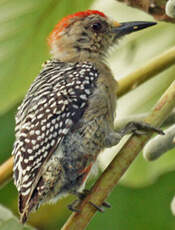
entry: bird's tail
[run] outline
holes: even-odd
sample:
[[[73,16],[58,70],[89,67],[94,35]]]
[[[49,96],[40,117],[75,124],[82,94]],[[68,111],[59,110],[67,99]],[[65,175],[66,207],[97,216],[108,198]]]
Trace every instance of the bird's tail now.
[[[28,213],[26,212],[25,212],[21,214],[20,217],[20,222],[21,224],[25,224],[25,222],[26,222],[28,217]]]
[[[19,206],[20,218],[20,222],[23,224],[27,221],[29,213],[32,211],[35,206],[35,202],[33,201],[36,199],[32,199],[28,200],[29,197],[28,196],[24,196],[21,194],[19,194]]]

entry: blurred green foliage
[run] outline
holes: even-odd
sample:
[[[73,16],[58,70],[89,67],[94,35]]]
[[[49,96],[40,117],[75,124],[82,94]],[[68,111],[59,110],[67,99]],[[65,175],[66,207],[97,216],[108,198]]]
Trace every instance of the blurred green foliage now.
[[[8,0],[4,0],[0,2],[0,23],[1,27],[0,34],[0,67],[1,71],[0,82],[0,112],[1,114],[16,105],[23,97],[30,84],[38,73],[42,63],[49,57],[48,52],[48,48],[46,43],[46,39],[56,23],[64,16],[77,11],[84,10],[90,6],[91,1],[87,1],[75,0],[72,2],[68,0],[16,0],[12,1]]]
[[[146,230],[171,230],[175,229],[175,217],[171,215],[170,207],[170,203],[175,191],[175,184],[171,182],[173,181],[175,176],[175,172],[173,172],[160,177],[158,181],[152,185],[148,186],[144,188],[136,189],[123,186],[117,186],[114,190],[110,196],[108,201],[112,204],[112,208],[104,213],[98,213],[92,221],[87,229],[88,230],[98,229],[102,230],[106,230],[108,229],[113,230],[117,229],[124,230],[135,230],[139,229]]]
[[[17,106],[21,101],[25,94],[29,86],[38,73],[41,67],[41,63],[45,61],[49,56],[48,48],[46,43],[46,39],[49,33],[60,18],[74,12],[87,9],[93,1],[69,0],[0,0],[0,7],[0,106],[0,164],[10,156],[14,140],[14,118]],[[141,154],[136,160],[122,180],[123,185],[117,186],[109,198],[112,208],[103,214],[97,214],[88,228],[88,230],[105,229],[135,230],[139,229],[162,230],[166,229],[170,230],[175,228],[175,219],[170,212],[170,202],[175,192],[174,177],[174,172],[167,173],[167,171],[174,170],[175,165],[174,150],[170,153],[164,156],[159,160],[153,163],[145,162]],[[175,29],[174,25],[160,22],[158,26],[132,35],[122,41],[117,51],[113,52],[108,62],[112,68],[115,75],[119,78],[136,68],[142,65],[148,60],[174,44]],[[123,97],[119,100],[118,111],[118,118],[128,114],[149,111],[161,94],[174,79],[174,74],[175,68],[173,67],[157,76],[150,81],[134,90]],[[40,208],[36,213],[32,214],[30,221],[37,229],[44,230],[50,230],[60,229],[70,214],[65,206],[72,201],[73,197],[69,197],[60,201],[54,205],[46,205]],[[153,20],[148,16],[141,12],[125,6],[114,1],[109,1],[99,0],[94,3],[93,8],[101,10],[119,21],[140,20]],[[17,192],[12,181],[0,190],[0,203],[6,206],[17,215]],[[18,225],[17,219],[8,220],[7,225],[2,225],[1,217],[6,212],[0,209],[0,230],[5,229],[27,229]],[[102,155],[101,163],[105,164],[113,154],[111,150],[111,153]],[[157,182],[156,179],[160,174],[164,174]],[[117,153],[114,147],[113,152]]]
[[[9,229],[18,230],[35,230],[35,228],[27,226],[22,226],[19,222],[17,218],[7,209],[1,205],[0,206],[0,229],[3,230],[11,230]]]

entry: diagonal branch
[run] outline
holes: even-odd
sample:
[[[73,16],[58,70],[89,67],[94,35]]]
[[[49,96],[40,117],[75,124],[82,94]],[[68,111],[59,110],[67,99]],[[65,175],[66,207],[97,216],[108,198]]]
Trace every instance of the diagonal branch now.
[[[164,52],[160,55],[154,58],[146,64],[135,71],[122,78],[119,82],[119,87],[117,91],[117,95],[120,96],[121,96],[126,93],[132,89],[137,87],[141,84],[152,78],[156,75],[160,73],[165,70],[171,66],[175,64],[175,47],[173,47]]]
[[[146,142],[151,138],[152,132],[149,132],[148,135],[139,136],[133,135],[131,136],[113,160],[100,177],[92,188],[90,193],[81,203],[77,208],[82,211],[79,213],[73,213],[65,224],[61,230],[77,230],[77,225],[79,230],[85,229],[90,221],[94,215],[97,210],[89,204],[89,200],[97,205],[101,205],[105,200],[118,182],[121,177],[125,172],[136,157],[142,149]],[[160,126],[175,106],[175,80],[173,82],[160,99],[148,117],[144,120],[154,126]]]

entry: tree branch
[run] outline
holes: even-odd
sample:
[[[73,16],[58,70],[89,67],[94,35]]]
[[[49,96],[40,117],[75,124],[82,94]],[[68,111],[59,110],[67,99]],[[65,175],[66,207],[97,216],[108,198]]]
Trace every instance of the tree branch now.
[[[92,188],[90,193],[81,203],[77,208],[82,211],[79,213],[73,213],[65,224],[61,230],[77,230],[77,225],[79,230],[85,229],[97,210],[93,206],[89,204],[89,201],[97,205],[101,205],[105,200],[108,196],[119,180],[142,149],[146,142],[151,138],[152,132],[149,132],[148,135],[138,136],[136,135],[132,135],[119,152],[103,173]],[[173,82],[160,99],[150,114],[144,121],[148,123],[155,126],[160,126],[175,106],[175,80]]]
[[[9,180],[10,180],[10,179],[12,176],[13,158],[14,157],[11,157],[1,165],[0,166],[0,186],[1,186]]]
[[[135,71],[125,77],[122,78],[119,82],[119,86],[117,91],[117,95],[120,96],[121,96],[129,91],[134,88],[135,88],[146,81],[150,79],[161,72],[165,70],[171,66],[175,64],[175,47],[173,47],[168,50],[164,52],[160,55],[156,57],[150,61],[145,65],[139,68]]]
[[[165,8],[167,1],[167,0],[134,0],[117,0],[120,2],[124,2],[129,6],[140,9],[147,13],[151,15],[157,20],[165,21],[175,23],[175,19],[174,19],[170,17],[165,14]]]

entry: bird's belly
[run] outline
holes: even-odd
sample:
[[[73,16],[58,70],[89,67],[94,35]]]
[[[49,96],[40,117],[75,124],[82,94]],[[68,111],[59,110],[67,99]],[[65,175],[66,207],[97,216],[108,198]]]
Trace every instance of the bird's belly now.
[[[74,190],[79,190],[79,189],[86,180],[88,177],[88,175],[91,171],[91,169],[95,163],[99,152],[102,150],[102,146],[98,142],[96,137],[86,133],[85,137],[81,132],[81,129],[77,130],[79,131],[71,132],[66,136],[61,144],[62,154],[60,160],[64,175],[64,188],[62,189],[65,189],[69,191]]]
[[[79,128],[79,131],[70,132],[63,140],[60,144],[58,148],[52,156],[47,163],[44,171],[42,177],[44,181],[45,186],[45,194],[47,194],[43,201],[54,201],[58,200],[62,196],[68,193],[74,193],[74,191],[78,191],[83,188],[88,177],[90,173],[94,170],[96,163],[96,159],[98,154],[102,148],[98,143],[97,138],[94,138],[90,133],[85,137],[81,132]]]

